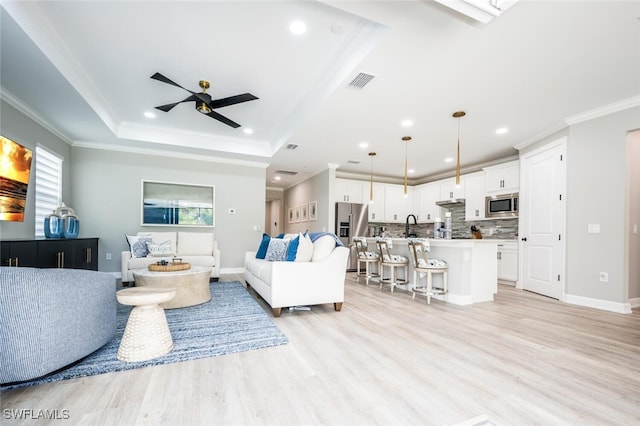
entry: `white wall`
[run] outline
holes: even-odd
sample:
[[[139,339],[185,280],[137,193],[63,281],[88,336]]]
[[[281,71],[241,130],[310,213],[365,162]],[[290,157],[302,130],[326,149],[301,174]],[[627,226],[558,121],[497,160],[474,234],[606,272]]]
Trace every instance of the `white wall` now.
[[[335,175],[335,169],[328,169],[286,190],[284,194],[283,208],[285,215],[285,226],[284,228],[286,233],[304,232],[307,230],[311,232],[334,231],[335,204],[331,190]],[[318,219],[315,221],[309,221],[290,224],[288,218],[288,210],[313,201],[317,201],[318,211]]]
[[[25,210],[25,216],[23,222],[10,222],[0,221],[0,238],[7,240],[15,238],[33,239],[35,234],[35,148],[38,143],[63,157],[63,178],[62,199],[68,205],[73,207],[73,200],[70,191],[70,181],[69,177],[71,149],[70,145],[5,102],[0,102],[1,115],[0,126],[0,134],[32,150],[33,157]]]
[[[209,185],[215,185],[215,236],[221,251],[221,269],[243,268],[245,251],[255,250],[260,240],[265,214],[265,169],[261,167],[250,167],[196,160],[99,150],[75,147],[72,151],[72,164],[71,175],[72,181],[73,207],[81,221],[81,236],[87,237],[96,236],[100,238],[99,248],[100,254],[99,271],[120,271],[120,252],[129,249],[124,236],[143,230],[185,230],[189,231],[210,230],[210,228],[144,227],[140,226],[141,190],[141,180],[150,180]],[[105,253],[112,253],[112,261],[105,260]],[[235,209],[235,214],[227,213],[230,208]],[[253,226],[259,226],[259,231],[254,231]]]
[[[569,134],[567,151],[567,294],[622,303],[627,302],[629,295],[625,257],[627,253],[625,221],[627,213],[627,174],[626,141],[628,133],[640,126],[640,106],[571,126]],[[589,224],[600,224],[601,230],[600,234],[588,234],[587,229]],[[599,272],[608,272],[610,282],[604,283],[599,281]],[[638,259],[632,259],[631,264],[637,264]]]
[[[627,146],[628,158],[627,167],[629,178],[627,193],[629,198],[629,217],[627,230],[626,234],[628,239],[629,279],[629,299],[640,299],[640,130],[631,133],[628,137]],[[633,233],[634,225],[639,228],[637,233]]]

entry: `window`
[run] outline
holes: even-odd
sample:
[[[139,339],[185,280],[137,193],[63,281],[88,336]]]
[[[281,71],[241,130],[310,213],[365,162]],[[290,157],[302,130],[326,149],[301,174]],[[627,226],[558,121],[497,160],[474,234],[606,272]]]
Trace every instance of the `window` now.
[[[57,155],[50,152],[40,146],[36,146],[35,165],[35,233],[36,238],[44,238],[44,219],[61,205],[62,189],[62,167],[63,159]]]

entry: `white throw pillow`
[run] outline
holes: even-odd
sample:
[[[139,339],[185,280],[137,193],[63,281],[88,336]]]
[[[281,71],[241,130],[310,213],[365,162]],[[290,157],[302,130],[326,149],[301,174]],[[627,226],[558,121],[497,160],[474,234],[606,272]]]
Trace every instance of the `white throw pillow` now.
[[[269,243],[269,244],[265,258],[265,260],[270,261],[285,261],[286,259],[287,250],[290,240],[284,239],[272,238]]]
[[[151,242],[147,242],[147,247],[149,252],[149,256],[154,257],[163,257],[170,256],[174,255],[171,245],[171,241],[166,241],[159,244]]]
[[[313,243],[307,233],[303,235],[300,232],[299,236],[299,242],[295,260],[297,262],[307,262],[311,261],[314,249]]]
[[[213,254],[214,240],[214,233],[183,232],[178,232],[177,256],[196,255],[203,255],[210,256]]]
[[[138,235],[150,235],[152,242],[156,244],[160,244],[170,240],[171,246],[172,254],[176,254],[177,232],[139,232]]]
[[[313,252],[311,261],[314,262],[323,260],[329,256],[333,251],[336,245],[336,242],[334,237],[330,235],[324,235],[313,242]]]

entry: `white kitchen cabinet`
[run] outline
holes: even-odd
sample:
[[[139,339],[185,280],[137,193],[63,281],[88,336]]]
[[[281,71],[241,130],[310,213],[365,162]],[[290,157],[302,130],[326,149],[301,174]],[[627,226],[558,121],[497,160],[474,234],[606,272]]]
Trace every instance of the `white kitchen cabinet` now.
[[[460,185],[456,188],[455,181],[455,177],[449,178],[439,181],[440,187],[440,199],[437,201],[443,201],[443,200],[463,198],[465,197],[465,176],[461,176]]]
[[[373,202],[368,204],[368,218],[369,222],[385,222],[384,212],[385,214],[385,188],[383,184],[373,183]],[[370,194],[369,186],[367,186],[367,194],[366,201],[369,202],[369,192]]]
[[[485,172],[479,172],[471,174],[465,176],[465,220],[469,221],[476,220],[481,220],[485,218]]]
[[[434,222],[436,218],[440,218],[444,216],[441,211],[441,207],[436,205],[435,203],[440,200],[440,184],[436,182],[421,185],[414,190],[414,209],[413,213],[416,214],[420,223]]]
[[[335,201],[340,202],[361,203],[368,202],[369,185],[362,181],[337,178],[336,181],[336,196]],[[366,184],[366,201],[364,195],[364,187]]]
[[[408,214],[412,213],[413,201],[413,188],[408,188],[408,192],[405,197],[403,185],[395,185],[389,184],[385,186],[385,193],[384,212],[385,222],[396,223],[404,223]]]
[[[518,242],[505,242],[499,244],[497,253],[498,261],[498,280],[505,283],[514,285],[518,279]]]
[[[519,161],[514,161],[495,166],[485,168],[486,178],[485,186],[487,194],[508,193],[518,192],[519,188],[519,176],[520,172],[519,165]]]

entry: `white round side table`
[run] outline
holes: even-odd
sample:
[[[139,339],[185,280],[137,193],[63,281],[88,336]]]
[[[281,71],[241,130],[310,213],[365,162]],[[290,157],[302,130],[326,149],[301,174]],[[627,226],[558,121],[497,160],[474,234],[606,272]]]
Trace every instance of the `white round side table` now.
[[[148,360],[159,357],[168,353],[173,349],[173,342],[164,311],[160,304],[170,300],[175,296],[176,292],[175,288],[136,288],[123,289],[117,292],[116,297],[120,304],[134,306],[130,314],[117,354],[117,359],[126,362],[136,362]]]

